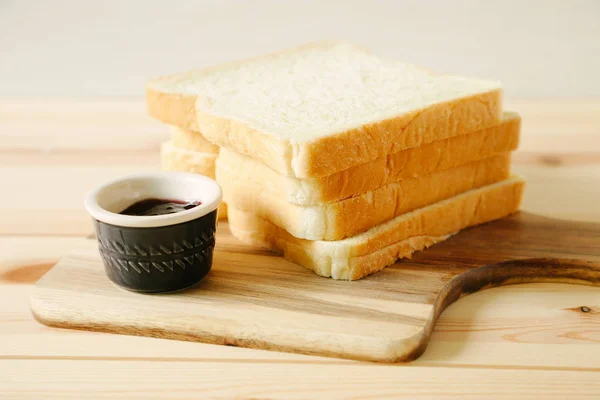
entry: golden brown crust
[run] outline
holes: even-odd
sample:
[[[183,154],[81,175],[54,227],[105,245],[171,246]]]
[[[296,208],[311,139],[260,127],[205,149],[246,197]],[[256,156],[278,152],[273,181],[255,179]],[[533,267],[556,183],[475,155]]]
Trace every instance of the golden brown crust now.
[[[362,164],[391,153],[450,137],[469,133],[495,125],[500,122],[502,109],[502,90],[499,89],[438,104],[392,118],[310,141],[296,142],[279,138],[272,134],[255,130],[246,123],[200,110],[196,106],[197,96],[159,91],[162,82],[175,81],[186,74],[178,74],[172,76],[154,79],[147,86],[147,100],[148,112],[152,117],[184,129],[201,132],[208,140],[221,146],[230,148],[255,158],[282,174],[304,179],[324,176]],[[300,47],[305,48],[334,46],[336,42],[321,42]],[[297,48],[257,58],[261,59],[298,51]],[[206,71],[239,64],[246,61],[239,61],[207,69]]]
[[[332,277],[336,279],[355,280],[382,269],[392,264],[399,258],[407,258],[414,252],[432,245],[465,228],[501,218],[518,210],[521,202],[524,185],[522,178],[514,177],[500,183],[477,189],[404,215],[355,237],[335,242],[313,241],[295,238],[284,230],[269,222],[252,214],[229,207],[229,225],[233,234],[241,240],[262,246],[281,253],[289,260],[314,271],[319,275]]]
[[[305,144],[300,152],[296,152],[292,165],[297,177],[315,177],[324,176],[356,166],[399,151],[459,135],[470,133],[496,125],[501,122],[502,104],[502,90],[494,91],[439,104],[391,119],[382,121],[338,134],[324,137]]]
[[[502,124],[469,134],[461,135],[411,148],[381,157],[373,161],[363,164],[321,178],[300,179],[283,175],[266,166],[259,161],[231,150],[225,149],[221,152],[217,163],[223,167],[237,171],[241,178],[250,181],[259,180],[266,186],[277,188],[281,198],[291,203],[302,205],[314,205],[338,201],[362,194],[392,183],[407,179],[430,174],[514,150],[518,147],[520,131],[520,117],[515,113],[504,113]]]
[[[210,114],[197,111],[198,120],[202,121],[202,135],[212,142],[222,147],[230,148],[243,154],[250,155],[276,171],[284,175],[293,176],[294,173],[288,161],[292,158],[292,148],[289,142],[280,139],[272,135],[266,134],[251,128],[242,122],[219,117]]]
[[[518,146],[520,131],[520,117],[515,114],[509,114],[502,124],[465,135],[461,135],[396,152],[379,158],[371,162],[356,166],[319,179],[319,185],[322,189],[322,201],[327,202],[339,200],[372,190],[393,182],[429,174],[461,165],[498,154],[515,150]]]
[[[338,240],[358,234],[402,214],[457,195],[463,192],[504,180],[510,175],[510,153],[500,155],[420,177],[405,180],[382,187],[376,190],[340,201],[313,206],[303,206],[290,203],[282,199],[274,190],[258,182],[249,182],[238,180],[235,171],[222,169],[219,164],[217,175],[223,189],[224,198],[232,207],[253,213],[268,220],[286,230],[295,237],[316,240]]]
[[[310,142],[291,143],[264,132],[260,132],[241,122],[203,112],[195,109],[195,96],[156,92],[152,89],[147,89],[148,111],[150,115],[164,122],[192,131],[198,131],[210,141],[220,146],[227,147],[255,158],[282,174],[302,178],[311,178],[329,175],[371,161],[388,154],[440,140],[485,129],[500,123],[501,117],[502,91],[498,90],[434,106],[419,112],[415,112],[338,134],[324,137]]]
[[[426,109],[337,134],[323,137],[312,141],[291,143],[264,132],[259,132],[240,121],[236,121],[197,110],[198,126],[203,135],[212,142],[255,158],[282,174],[299,178],[311,178],[329,175],[376,159],[385,155],[451,137],[470,133],[496,125],[501,122],[501,114],[502,94],[501,89],[432,106]]]
[[[518,177],[513,177],[508,180],[492,185],[471,191],[439,203],[442,207],[435,207],[429,212],[420,216],[419,224],[428,227],[427,236],[439,236],[464,229],[460,226],[471,226],[499,218],[518,209],[520,205],[525,183],[523,179]],[[353,255],[362,255],[372,253],[384,246],[390,245],[407,237],[402,229],[392,229],[391,225],[377,232],[378,241],[366,242],[360,244],[355,247]],[[405,229],[414,232],[415,226],[411,226],[412,214],[418,214],[418,209],[401,222]],[[505,214],[504,210],[513,210]],[[453,198],[461,201],[454,202]],[[408,236],[417,236],[414,233]]]
[[[348,280],[357,280],[371,274],[379,271],[401,259],[410,259],[413,253],[423,250],[452,236],[452,234],[438,236],[424,235],[412,237],[385,247],[372,253],[365,255],[351,258],[349,271]]]

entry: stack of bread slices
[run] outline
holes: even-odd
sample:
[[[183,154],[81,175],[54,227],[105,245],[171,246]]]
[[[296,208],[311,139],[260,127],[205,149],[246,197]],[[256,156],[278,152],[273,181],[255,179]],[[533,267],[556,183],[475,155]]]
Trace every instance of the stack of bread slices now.
[[[207,164],[212,152],[221,147],[216,161],[216,178],[223,189],[231,232],[239,239],[266,247],[323,276],[349,280],[362,278],[445,239],[463,229],[509,215],[519,208],[524,185],[523,179],[510,173],[510,153],[518,147],[520,128],[520,116],[502,109],[502,88],[497,82],[437,74],[410,65],[382,60],[364,49],[344,42],[325,42],[255,59],[154,79],[147,86],[148,109],[151,116],[175,126],[173,141],[162,150],[168,168],[203,171],[193,165]]]

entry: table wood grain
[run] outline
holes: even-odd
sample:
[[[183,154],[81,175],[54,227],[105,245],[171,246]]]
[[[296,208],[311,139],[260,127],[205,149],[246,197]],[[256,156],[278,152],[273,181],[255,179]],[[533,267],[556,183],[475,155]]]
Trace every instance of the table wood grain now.
[[[167,127],[146,117],[143,99],[105,100],[0,100],[0,352],[0,398],[152,398],[171,399],[196,397],[255,398],[379,397],[400,398],[600,398],[600,292],[599,288],[552,284],[527,284],[489,290],[461,299],[442,314],[426,353],[413,364],[383,365],[204,344],[54,329],[35,323],[29,311],[29,295],[33,284],[66,252],[86,242],[92,225],[82,206],[82,196],[90,187],[115,176],[158,167],[158,145],[168,138]],[[514,156],[514,169],[529,178],[523,209],[544,215],[584,221],[600,221],[600,101],[511,101],[507,107],[520,112],[524,119],[521,149]]]

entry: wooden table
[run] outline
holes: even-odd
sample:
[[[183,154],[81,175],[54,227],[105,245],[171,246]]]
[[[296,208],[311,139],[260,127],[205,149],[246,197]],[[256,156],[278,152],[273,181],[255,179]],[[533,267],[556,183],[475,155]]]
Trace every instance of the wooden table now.
[[[86,241],[92,225],[82,206],[82,196],[90,187],[115,176],[158,167],[158,145],[168,137],[166,127],[146,117],[142,99],[106,101],[0,101],[0,344],[0,398],[161,398],[219,397],[264,398],[366,397],[449,398],[600,398],[600,288],[549,284],[521,285],[490,290],[461,299],[441,316],[425,356],[410,364],[383,365],[202,344],[53,329],[37,324],[30,315],[27,299],[32,285],[66,252]],[[514,157],[515,169],[530,178],[523,209],[546,215],[600,223],[600,102],[551,102],[513,101],[507,105],[524,116],[524,131],[520,150]]]

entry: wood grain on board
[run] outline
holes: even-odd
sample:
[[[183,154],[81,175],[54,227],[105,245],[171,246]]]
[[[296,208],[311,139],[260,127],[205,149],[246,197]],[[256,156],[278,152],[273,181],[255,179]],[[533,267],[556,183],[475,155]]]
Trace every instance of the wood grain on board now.
[[[583,313],[581,307],[597,309],[600,302],[600,289],[591,287],[547,283],[511,285],[479,292],[461,299],[446,310],[437,322],[426,353],[410,365],[459,365],[475,367],[503,366],[507,368],[586,369],[600,369],[600,321],[595,313]],[[29,305],[30,287],[52,268],[59,258],[73,249],[89,245],[91,239],[68,237],[21,237],[0,237],[0,253],[7,254],[0,264],[0,293],[6,301],[0,302],[0,355],[6,357],[22,358],[73,359],[89,358],[111,360],[152,360],[156,359],[202,361],[300,360],[304,362],[340,363],[339,359],[317,357],[188,342],[48,328],[32,319]]]
[[[211,274],[195,288],[178,293],[154,296],[129,293],[114,286],[105,276],[94,241],[63,258],[37,285],[32,300],[32,311],[38,320],[52,326],[203,342],[383,362],[407,361],[419,357],[425,350],[437,319],[443,310],[459,298],[483,289],[515,283],[554,282],[600,285],[600,225],[555,220],[526,213],[518,213],[507,218],[468,229],[445,241],[364,279],[354,282],[340,282],[322,278],[276,255],[237,241],[229,233],[225,224],[221,224],[217,237],[218,245]]]

